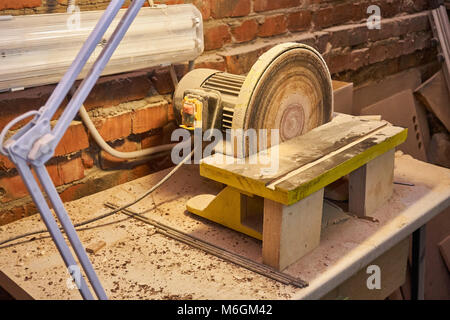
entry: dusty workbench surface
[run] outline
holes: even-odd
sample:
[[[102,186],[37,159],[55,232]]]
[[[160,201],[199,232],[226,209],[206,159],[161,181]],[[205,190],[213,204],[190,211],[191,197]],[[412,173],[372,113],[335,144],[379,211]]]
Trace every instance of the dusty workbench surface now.
[[[282,284],[157,233],[152,226],[119,213],[88,225],[89,229],[78,232],[85,246],[104,240],[107,245],[89,256],[110,299],[272,299],[317,298],[324,295],[448,206],[450,201],[450,170],[430,165],[404,155],[396,157],[395,181],[409,183],[415,186],[395,184],[393,197],[373,214],[377,222],[352,217],[338,224],[331,224],[323,229],[320,246],[284,271],[309,282],[309,287],[302,289]],[[222,186],[198,175],[198,166],[186,165],[155,193],[132,207],[132,210],[248,258],[261,262],[261,242],[190,214],[185,209],[185,202],[193,196],[204,193],[217,194]],[[79,291],[67,288],[68,273],[59,254],[48,235],[39,235],[31,242],[28,237],[0,247],[0,270],[13,280],[35,299],[80,299]],[[68,212],[74,224],[109,211],[103,204],[107,202],[123,205],[137,198],[163,177],[169,171],[162,171],[66,204]],[[0,227],[0,241],[23,233],[45,228],[38,214],[16,222]]]

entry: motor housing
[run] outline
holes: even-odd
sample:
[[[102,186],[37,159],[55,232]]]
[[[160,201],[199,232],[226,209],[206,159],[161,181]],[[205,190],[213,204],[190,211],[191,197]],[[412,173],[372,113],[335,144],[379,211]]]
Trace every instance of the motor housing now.
[[[197,69],[190,72],[182,78],[174,94],[174,102],[175,116],[179,124],[191,130],[200,127],[204,130],[216,128],[225,132],[229,129],[279,129],[280,141],[285,141],[302,134],[331,120],[333,109],[333,97],[331,77],[325,61],[315,49],[306,45],[297,43],[285,43],[276,46],[262,55],[253,66],[247,76],[233,74],[211,69]],[[185,99],[201,101],[202,108],[201,119],[197,119],[196,125],[186,126],[183,122],[183,110],[191,109],[183,107]]]

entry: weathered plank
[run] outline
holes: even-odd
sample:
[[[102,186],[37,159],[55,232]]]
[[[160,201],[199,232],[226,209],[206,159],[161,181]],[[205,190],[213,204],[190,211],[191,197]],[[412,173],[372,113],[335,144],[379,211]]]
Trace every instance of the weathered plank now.
[[[213,162],[224,155],[219,154],[205,159],[200,166],[201,175],[247,192],[285,204],[292,204],[304,198],[365,164],[380,155],[394,148],[405,140],[407,136],[407,129],[386,125],[385,121],[358,121],[359,124],[363,127],[366,133],[361,137],[359,126],[355,125],[351,134],[345,138],[338,134],[341,127],[338,123],[334,128],[336,138],[331,139],[332,133],[327,130],[327,135],[320,136],[322,127],[302,136],[283,143],[279,146],[280,150],[280,155],[285,161],[280,160],[279,165],[281,174],[272,175],[271,179],[266,176],[257,175],[256,172],[262,168],[256,164],[238,164],[226,165]],[[323,149],[314,144],[311,137],[315,138]],[[336,148],[324,147],[325,143],[340,147]],[[369,131],[367,124],[379,124],[371,126],[373,131]],[[286,157],[286,153],[290,153],[290,158]],[[290,150],[283,154],[282,150]],[[299,150],[303,150],[303,157]],[[294,153],[299,157],[293,157]],[[282,167],[286,165],[288,169]]]

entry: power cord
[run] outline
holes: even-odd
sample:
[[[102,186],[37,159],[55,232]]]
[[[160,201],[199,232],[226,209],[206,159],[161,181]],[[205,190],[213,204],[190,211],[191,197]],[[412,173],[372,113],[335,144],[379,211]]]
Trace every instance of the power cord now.
[[[123,210],[128,208],[133,205],[141,201],[152,193],[168,180],[182,165],[186,163],[187,160],[191,158],[195,151],[195,147],[188,156],[187,156],[175,167],[161,180],[150,189],[137,199],[136,200],[125,205],[110,212],[106,213],[94,218],[78,223],[74,225],[75,228],[83,226],[99,220],[103,219]],[[13,241],[26,237],[49,232],[48,231],[47,228],[31,232],[20,235],[4,240],[0,242],[0,246]],[[64,232],[62,229],[61,227],[62,232]]]

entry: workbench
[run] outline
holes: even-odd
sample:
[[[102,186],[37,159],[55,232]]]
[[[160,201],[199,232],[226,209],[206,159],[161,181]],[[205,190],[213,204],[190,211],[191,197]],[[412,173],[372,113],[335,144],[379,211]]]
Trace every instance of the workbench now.
[[[367,278],[366,267],[384,257],[395,256],[396,248],[405,253],[405,244],[409,245],[408,237],[450,204],[450,170],[425,163],[397,153],[395,159],[394,181],[402,183],[394,185],[393,196],[370,216],[377,220],[362,219],[352,216],[342,221],[328,224],[322,231],[320,245],[283,271],[310,283],[307,287],[301,288],[285,285],[164,236],[156,232],[155,228],[121,213],[90,224],[87,230],[79,231],[80,238],[86,246],[99,241],[106,241],[106,246],[89,256],[110,299],[258,299],[379,298],[391,293],[382,290],[361,291],[349,296],[345,290],[336,293],[337,288],[344,288],[346,284],[359,278],[365,283]],[[149,197],[131,207],[131,211],[137,212],[255,261],[262,262],[261,241],[186,212],[186,201],[197,195],[207,193],[217,194],[224,187],[220,184],[200,176],[197,165],[185,165],[164,185]],[[61,258],[48,235],[38,235],[36,240],[22,239],[0,248],[0,285],[9,287],[17,297],[26,297],[25,292],[35,299],[81,299],[78,291],[67,287],[68,274]],[[162,178],[169,171],[162,171],[65,204],[69,214],[75,224],[111,210],[103,206],[106,201],[122,205],[135,199]],[[0,240],[45,227],[37,214],[13,223],[0,227]]]

